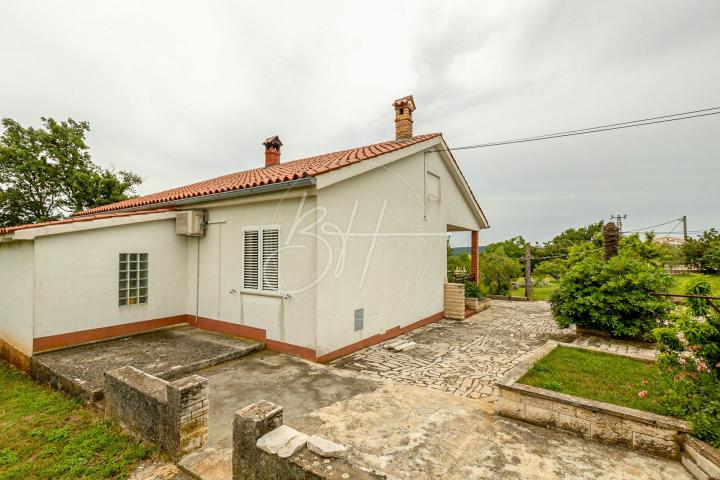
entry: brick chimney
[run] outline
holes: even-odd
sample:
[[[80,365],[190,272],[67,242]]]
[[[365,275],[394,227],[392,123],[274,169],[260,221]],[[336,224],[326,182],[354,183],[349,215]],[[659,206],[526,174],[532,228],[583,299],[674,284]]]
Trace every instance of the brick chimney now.
[[[399,99],[394,102],[393,105],[396,115],[395,119],[396,131],[396,141],[404,141],[412,139],[413,135],[413,123],[412,112],[416,109],[412,95],[410,95]]]
[[[266,139],[263,143],[265,147],[265,166],[268,167],[274,165],[280,164],[280,147],[282,146],[282,142],[277,135],[275,135]]]

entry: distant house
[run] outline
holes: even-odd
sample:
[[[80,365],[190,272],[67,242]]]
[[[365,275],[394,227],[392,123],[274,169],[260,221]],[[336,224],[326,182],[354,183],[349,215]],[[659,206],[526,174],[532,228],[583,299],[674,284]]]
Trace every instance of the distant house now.
[[[5,357],[25,359],[37,352],[183,323],[202,328],[265,341],[269,348],[324,362],[443,317],[443,285],[446,273],[446,236],[451,231],[471,231],[475,247],[478,231],[487,227],[487,221],[440,133],[413,136],[414,101],[411,95],[394,102],[396,133],[394,140],[287,162],[281,160],[282,141],[276,136],[266,139],[264,166],[81,212],[61,221],[0,229],[0,350]]]
[[[653,242],[657,244],[663,245],[678,246],[682,246],[684,243],[684,237],[662,236],[657,236],[653,238]]]

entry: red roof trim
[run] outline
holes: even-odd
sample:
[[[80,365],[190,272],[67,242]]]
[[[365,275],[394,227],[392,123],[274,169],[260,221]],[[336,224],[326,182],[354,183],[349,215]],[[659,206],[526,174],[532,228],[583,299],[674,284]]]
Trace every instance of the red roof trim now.
[[[182,199],[205,196],[223,192],[233,191],[308,177],[312,177],[333,171],[349,165],[426,141],[441,135],[439,132],[415,137],[406,141],[390,141],[316,156],[230,174],[189,185],[135,198],[112,204],[74,213],[72,218],[117,210],[121,210],[164,203]]]
[[[126,212],[113,212],[101,214],[88,215],[76,217],[72,217],[60,220],[46,222],[33,224],[28,224],[9,227],[0,227],[0,234],[7,234],[22,230],[51,226],[67,224],[119,217],[123,217],[146,214],[168,212],[177,210],[174,208],[161,208],[163,209],[141,210]]]

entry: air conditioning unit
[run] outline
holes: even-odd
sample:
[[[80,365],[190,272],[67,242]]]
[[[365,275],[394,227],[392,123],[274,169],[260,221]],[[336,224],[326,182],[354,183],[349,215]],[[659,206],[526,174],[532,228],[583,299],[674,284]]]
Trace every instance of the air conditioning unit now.
[[[176,213],[176,234],[188,236],[204,236],[203,219],[204,216],[202,211],[184,211]]]

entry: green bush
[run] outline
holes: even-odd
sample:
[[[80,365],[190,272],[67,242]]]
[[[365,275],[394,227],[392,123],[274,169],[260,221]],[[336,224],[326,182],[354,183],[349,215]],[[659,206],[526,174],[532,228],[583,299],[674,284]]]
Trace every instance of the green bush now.
[[[486,297],[486,293],[483,287],[477,283],[471,282],[465,282],[465,297],[472,298],[482,299]]]
[[[661,269],[640,260],[618,256],[606,262],[595,257],[587,258],[571,267],[562,277],[558,288],[551,297],[552,312],[558,325],[563,328],[574,324],[581,327],[602,330],[618,338],[639,337],[648,333],[658,325],[658,321],[670,310],[671,304],[667,300],[649,295],[655,291],[665,291],[671,284],[670,277]]]

